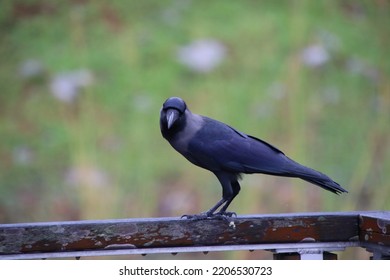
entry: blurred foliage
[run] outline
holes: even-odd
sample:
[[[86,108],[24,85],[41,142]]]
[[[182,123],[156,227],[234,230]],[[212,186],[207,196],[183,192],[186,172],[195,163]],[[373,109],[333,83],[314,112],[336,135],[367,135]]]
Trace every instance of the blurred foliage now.
[[[160,105],[170,96],[182,96],[192,111],[218,119],[246,132],[274,144],[295,160],[328,174],[348,190],[349,194],[339,197],[299,180],[260,175],[244,176],[242,192],[230,208],[240,214],[300,211],[329,211],[388,210],[390,205],[390,61],[388,57],[390,46],[390,4],[387,0],[365,1],[254,1],[157,0],[137,1],[92,1],[82,0],[60,1],[5,1],[0,3],[0,83],[2,87],[0,94],[0,223],[181,215],[206,210],[220,198],[221,188],[212,174],[193,166],[173,150],[160,135],[158,122]],[[200,40],[213,40],[223,47],[222,60],[206,71],[200,71],[181,61],[180,50]]]

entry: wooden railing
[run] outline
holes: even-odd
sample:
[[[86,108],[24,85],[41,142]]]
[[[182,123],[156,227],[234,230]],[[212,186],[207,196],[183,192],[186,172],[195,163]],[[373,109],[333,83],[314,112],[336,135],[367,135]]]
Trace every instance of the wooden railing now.
[[[390,258],[390,212],[377,212],[314,213],[283,214],[240,216],[225,220],[203,220],[195,221],[177,218],[160,218],[59,222],[0,224],[0,259],[27,259],[139,254],[194,252],[225,251],[238,250],[266,250],[274,252],[274,259],[337,259],[337,255],[331,252],[343,250],[348,247],[362,247],[372,253],[372,259],[383,259]]]

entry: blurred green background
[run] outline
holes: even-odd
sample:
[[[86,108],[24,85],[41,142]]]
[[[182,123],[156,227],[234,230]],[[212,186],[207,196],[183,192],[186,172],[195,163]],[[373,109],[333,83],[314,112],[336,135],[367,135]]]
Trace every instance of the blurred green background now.
[[[209,209],[221,196],[221,187],[213,174],[192,165],[174,151],[161,136],[158,123],[161,104],[170,96],[182,96],[192,111],[218,119],[243,131],[272,143],[297,161],[327,174],[349,191],[346,195],[337,196],[300,180],[260,175],[245,176],[242,182],[242,191],[229,209],[240,214],[327,211],[388,210],[390,206],[390,36],[390,1],[259,1],[208,1],[204,0],[90,1],[84,0],[58,1],[36,0],[32,1],[1,1],[0,6],[0,138],[0,223],[169,216],[196,213]],[[253,253],[217,253],[213,257],[222,258],[263,256]],[[345,257],[367,257],[361,251],[346,253]]]

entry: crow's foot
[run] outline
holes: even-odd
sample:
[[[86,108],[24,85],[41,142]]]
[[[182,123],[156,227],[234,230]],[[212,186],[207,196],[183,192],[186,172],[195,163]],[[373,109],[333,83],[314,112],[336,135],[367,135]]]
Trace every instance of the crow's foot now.
[[[195,220],[221,220],[230,221],[229,217],[230,218],[235,217],[238,215],[234,212],[229,212],[223,211],[225,212],[219,212],[215,213],[205,212],[199,214],[191,215],[185,215],[181,216],[182,219]]]
[[[203,212],[203,213],[191,215],[183,215],[182,214],[181,219],[194,220],[194,221],[201,220],[211,219],[213,216],[213,215],[207,212]]]

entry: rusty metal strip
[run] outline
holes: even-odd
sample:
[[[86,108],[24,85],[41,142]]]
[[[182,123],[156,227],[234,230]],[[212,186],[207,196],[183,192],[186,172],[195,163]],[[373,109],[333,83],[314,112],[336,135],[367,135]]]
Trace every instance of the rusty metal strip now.
[[[275,244],[263,244],[241,245],[209,246],[183,247],[173,247],[142,249],[116,249],[104,250],[82,251],[55,252],[49,253],[11,254],[13,255],[0,255],[0,260],[5,259],[40,259],[63,258],[69,258],[73,257],[76,258],[96,256],[108,256],[131,255],[165,254],[192,253],[201,252],[206,253],[210,252],[233,251],[240,251],[247,250],[251,251],[260,250],[265,250],[278,253],[295,252],[301,253],[303,251],[316,251],[327,252],[342,251],[349,247],[355,247],[360,244],[357,242],[330,242],[326,243],[320,242],[318,243],[297,243]]]

